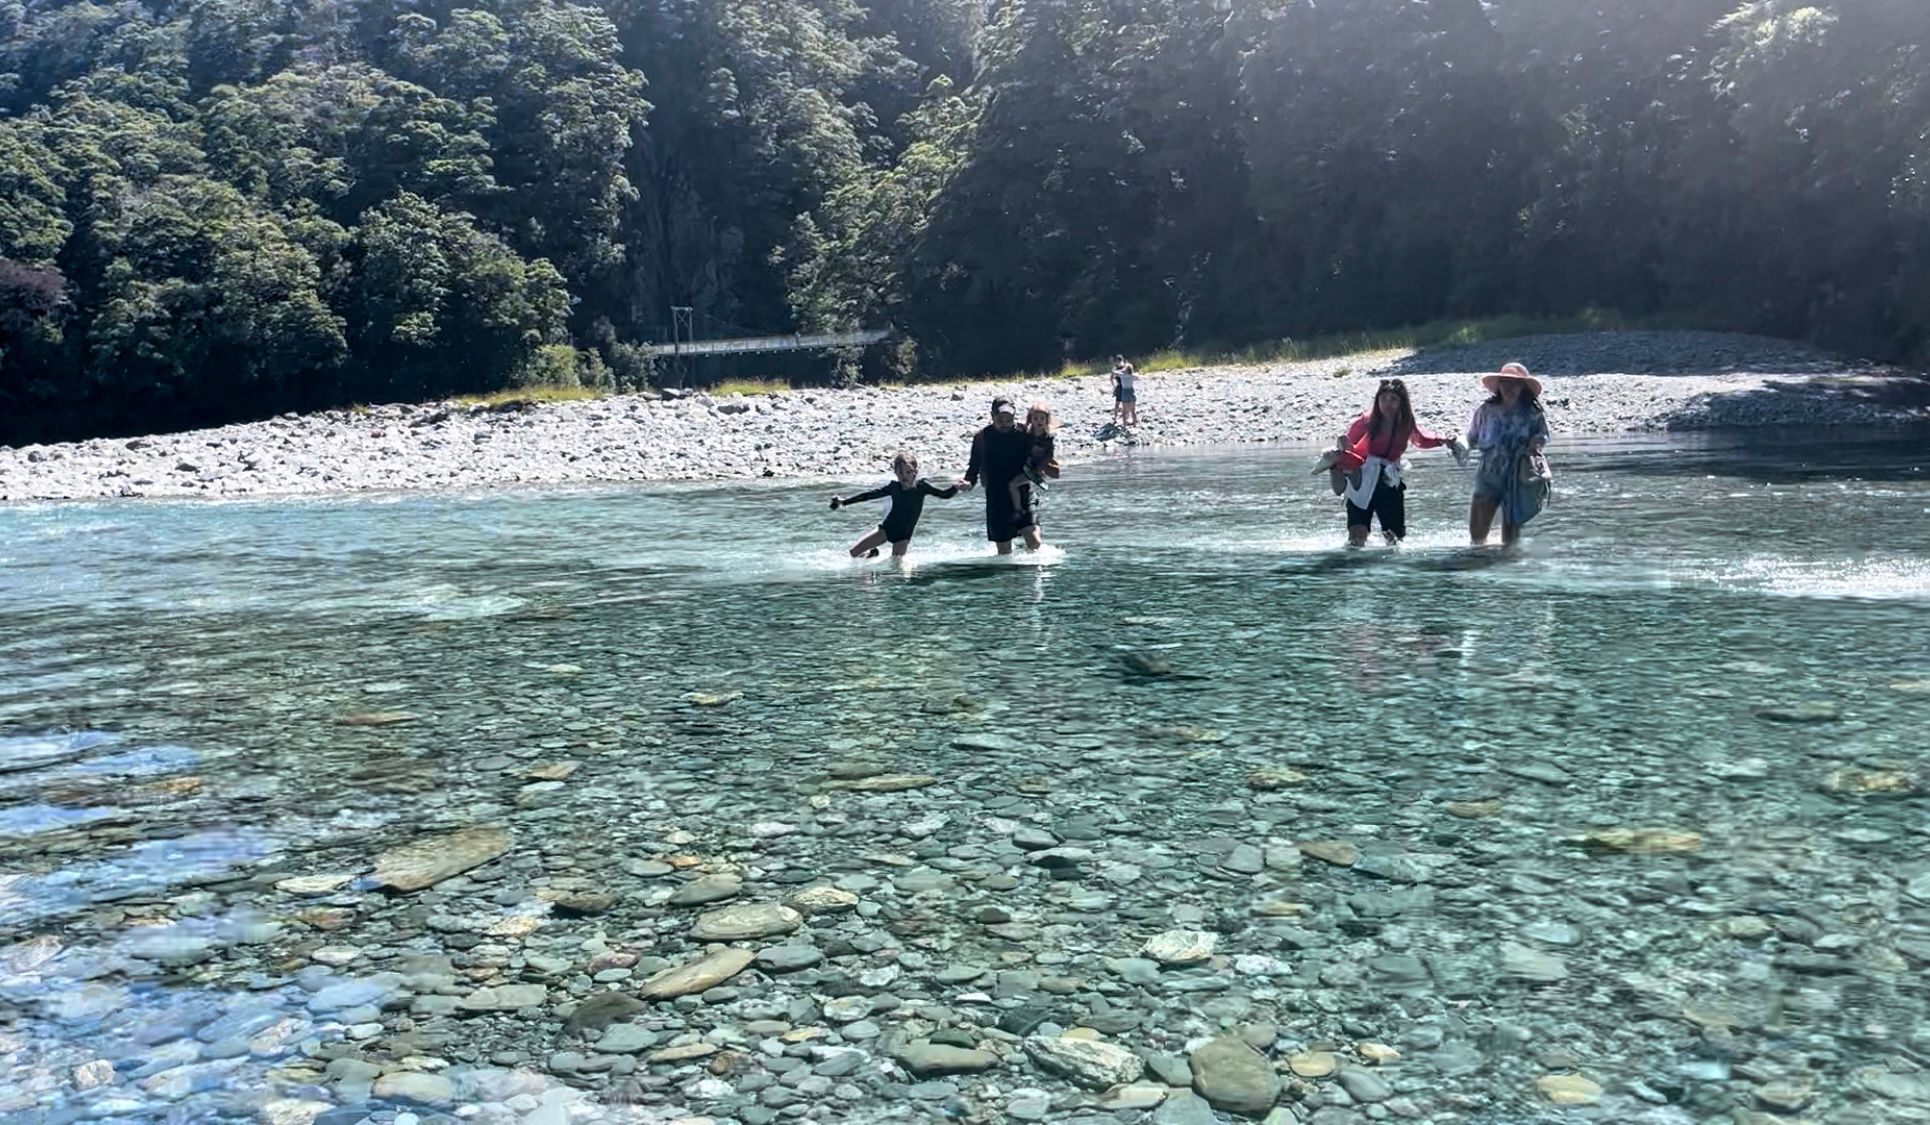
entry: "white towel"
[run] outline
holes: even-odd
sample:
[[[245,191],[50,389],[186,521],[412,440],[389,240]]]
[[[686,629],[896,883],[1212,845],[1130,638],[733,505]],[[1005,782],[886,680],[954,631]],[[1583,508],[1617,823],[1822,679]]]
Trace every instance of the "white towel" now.
[[[1368,456],[1357,474],[1350,474],[1346,477],[1347,488],[1344,494],[1347,502],[1361,509],[1369,508],[1380,481],[1384,477],[1390,487],[1398,487],[1401,482],[1402,464],[1376,456]]]

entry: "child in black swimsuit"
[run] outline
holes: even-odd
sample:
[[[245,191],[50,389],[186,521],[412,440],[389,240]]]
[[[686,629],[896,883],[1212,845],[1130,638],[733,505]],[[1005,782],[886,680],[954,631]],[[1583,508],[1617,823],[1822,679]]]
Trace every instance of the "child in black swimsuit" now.
[[[958,494],[957,486],[938,487],[918,477],[918,463],[914,457],[901,451],[893,458],[894,479],[882,487],[847,498],[832,497],[830,507],[835,510],[845,505],[887,498],[891,504],[883,521],[851,547],[849,553],[853,558],[878,556],[880,544],[890,543],[893,557],[903,557],[907,552],[910,539],[921,516],[925,496],[948,499]]]

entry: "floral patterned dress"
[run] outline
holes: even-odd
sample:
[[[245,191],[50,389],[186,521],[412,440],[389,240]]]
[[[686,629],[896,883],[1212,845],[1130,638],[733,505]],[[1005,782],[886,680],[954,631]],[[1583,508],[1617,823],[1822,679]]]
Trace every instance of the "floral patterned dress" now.
[[[1501,403],[1489,401],[1477,407],[1467,433],[1468,444],[1482,453],[1474,484],[1474,495],[1497,502],[1507,524],[1518,526],[1525,524],[1545,506],[1549,495],[1549,477],[1545,462],[1533,454],[1534,448],[1551,440],[1545,414],[1540,408],[1522,404],[1511,410]]]

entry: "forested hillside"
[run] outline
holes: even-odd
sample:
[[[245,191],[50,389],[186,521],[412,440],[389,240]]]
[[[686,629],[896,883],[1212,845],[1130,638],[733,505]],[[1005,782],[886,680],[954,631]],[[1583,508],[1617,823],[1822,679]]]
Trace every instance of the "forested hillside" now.
[[[640,342],[664,337],[670,304],[694,306],[708,323],[767,331],[895,324],[901,339],[850,363],[852,376],[897,378],[1054,367],[1071,355],[1247,341],[1503,313],[1563,314],[1589,307],[1802,337],[1882,357],[1922,357],[1930,343],[1930,9],[1925,0],[1083,0],[420,0],[0,0],[0,442],[161,428],[354,402],[411,399],[525,383],[635,383],[649,376]]]

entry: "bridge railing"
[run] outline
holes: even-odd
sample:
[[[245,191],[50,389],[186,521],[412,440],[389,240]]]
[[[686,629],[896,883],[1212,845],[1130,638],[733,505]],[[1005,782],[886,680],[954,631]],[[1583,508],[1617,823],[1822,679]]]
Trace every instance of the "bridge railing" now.
[[[651,343],[646,345],[653,354],[670,357],[740,354],[802,350],[818,350],[876,344],[890,337],[891,329],[864,329],[837,333],[776,335],[754,337]]]

